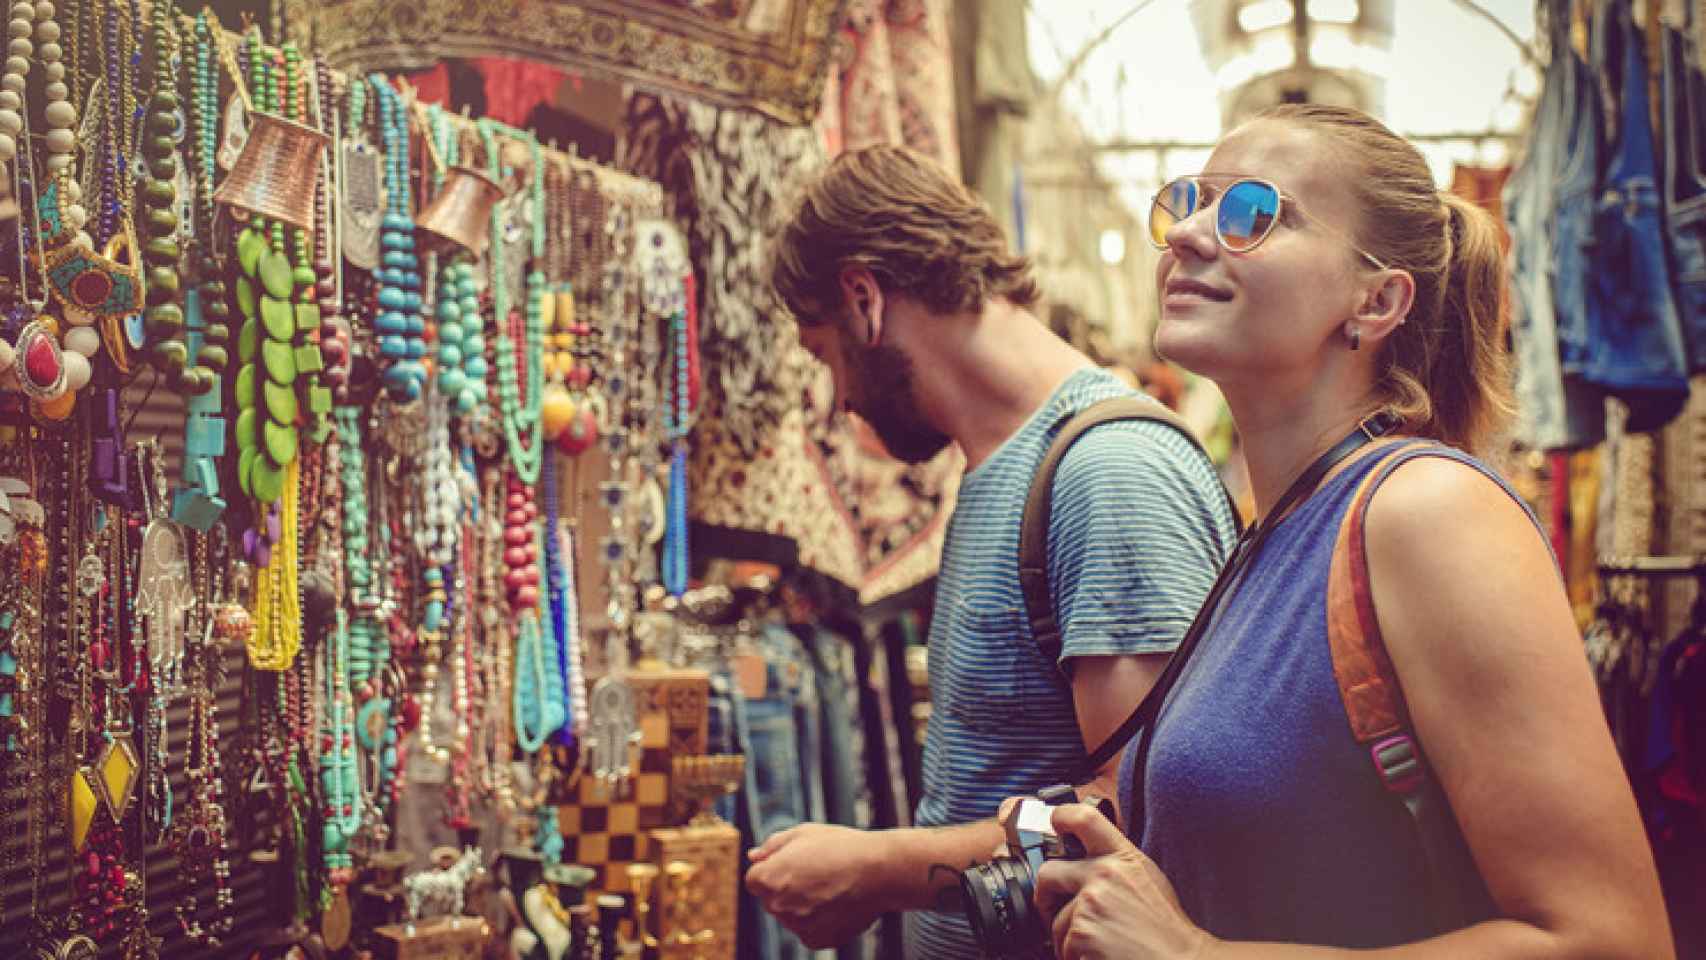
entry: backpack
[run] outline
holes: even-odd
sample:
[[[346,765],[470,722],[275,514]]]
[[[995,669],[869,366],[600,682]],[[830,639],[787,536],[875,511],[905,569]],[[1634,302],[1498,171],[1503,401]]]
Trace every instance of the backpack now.
[[[1048,570],[1047,542],[1052,512],[1051,494],[1054,477],[1069,448],[1087,431],[1104,423],[1119,421],[1150,421],[1165,424],[1180,433],[1207,459],[1200,442],[1177,414],[1160,403],[1143,395],[1125,395],[1097,402],[1068,419],[1055,436],[1034,476],[1026,498],[1019,543],[1019,576],[1027,617],[1035,641],[1050,664],[1057,664],[1061,649],[1060,626],[1056,618]],[[1229,493],[1222,489],[1237,532],[1242,530],[1239,512]]]

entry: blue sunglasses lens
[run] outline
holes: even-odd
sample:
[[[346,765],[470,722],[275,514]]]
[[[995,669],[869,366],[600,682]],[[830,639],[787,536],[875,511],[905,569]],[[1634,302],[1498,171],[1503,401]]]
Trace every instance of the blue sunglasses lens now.
[[[1269,185],[1252,181],[1242,181],[1231,186],[1220,199],[1217,211],[1217,228],[1222,242],[1230,251],[1243,252],[1252,249],[1264,239],[1271,230],[1279,211],[1280,199],[1278,192]]]

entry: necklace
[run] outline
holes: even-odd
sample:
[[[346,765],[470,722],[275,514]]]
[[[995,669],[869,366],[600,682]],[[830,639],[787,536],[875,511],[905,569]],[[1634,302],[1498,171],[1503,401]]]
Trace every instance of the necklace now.
[[[142,192],[142,224],[147,237],[142,258],[148,266],[145,329],[151,341],[151,361],[165,375],[170,388],[185,395],[198,396],[208,393],[214,385],[213,361],[224,351],[215,346],[207,357],[190,357],[180,293],[181,285],[177,267],[182,251],[176,239],[180,224],[176,211],[178,198],[174,182],[178,174],[177,139],[182,130],[183,110],[171,64],[175,5],[169,0],[154,3],[155,90],[148,107],[146,126],[149,135],[142,144],[149,175]]]
[[[507,333],[500,333],[496,347],[499,401],[510,460],[517,476],[526,484],[537,483],[543,452],[540,434],[540,406],[543,393],[542,359],[543,351],[542,274],[535,270],[528,275],[529,301],[522,317],[512,314],[505,262],[503,204],[494,206],[491,216],[492,241],[490,251],[494,320],[507,327]],[[533,247],[536,258],[543,252],[542,174],[538,143],[530,133],[504,128],[507,134],[528,144],[534,160],[530,184],[530,200],[536,209]],[[491,174],[501,182],[508,179],[495,137],[498,123],[482,117],[477,124]],[[525,394],[519,384],[526,377]]]
[[[217,136],[217,72],[212,59],[210,26],[204,10],[193,25],[193,59],[186,58],[191,79],[188,112],[191,135],[190,166],[193,172],[194,198],[194,234],[202,248],[197,285],[185,297],[187,346],[210,370],[211,388],[189,400],[185,424],[183,483],[173,494],[172,519],[205,534],[224,512],[226,504],[220,496],[218,460],[226,451],[226,424],[223,401],[224,374],[229,365],[230,315],[223,261],[211,240],[214,227],[213,174]]]
[[[394,400],[411,401],[421,396],[426,372],[420,361],[425,356],[424,323],[421,317],[421,279],[414,249],[414,225],[409,214],[409,132],[407,118],[399,96],[379,73],[369,77],[380,111],[381,136],[384,140],[385,188],[389,208],[383,219],[381,240],[383,269],[379,273],[377,330],[380,334],[380,351],[388,366],[385,372],[385,387]]]

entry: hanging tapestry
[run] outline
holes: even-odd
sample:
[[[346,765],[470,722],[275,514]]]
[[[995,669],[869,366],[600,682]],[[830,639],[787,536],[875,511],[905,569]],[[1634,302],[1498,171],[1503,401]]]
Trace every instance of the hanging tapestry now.
[[[287,18],[299,40],[322,52],[334,67],[349,69],[421,69],[443,59],[497,56],[531,59],[572,70],[600,73],[644,88],[709,102],[757,110],[789,124],[808,124],[816,115],[821,101],[829,40],[844,0],[412,0],[286,0]]]

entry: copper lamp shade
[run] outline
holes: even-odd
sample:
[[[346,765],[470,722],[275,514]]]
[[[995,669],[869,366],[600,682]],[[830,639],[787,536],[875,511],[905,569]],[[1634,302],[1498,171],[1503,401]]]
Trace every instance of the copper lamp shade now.
[[[328,135],[312,128],[271,114],[251,113],[251,127],[242,151],[229,175],[215,193],[215,200],[219,203],[306,229],[313,227],[316,210],[316,188],[323,151],[330,142]]]
[[[484,253],[490,238],[490,217],[493,206],[505,196],[502,186],[487,174],[471,167],[457,165],[448,168],[443,187],[416,220],[417,227],[436,237],[466,249],[477,257]]]

